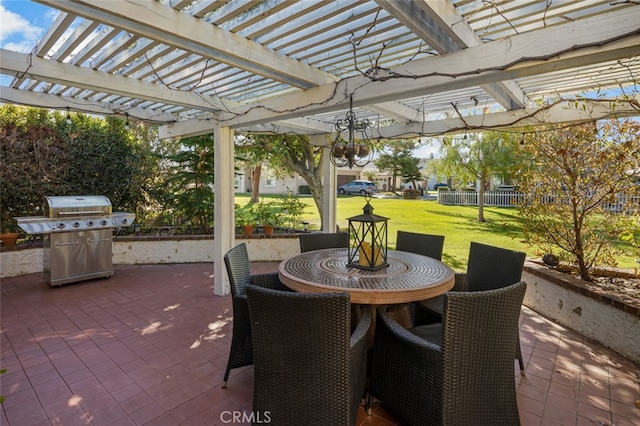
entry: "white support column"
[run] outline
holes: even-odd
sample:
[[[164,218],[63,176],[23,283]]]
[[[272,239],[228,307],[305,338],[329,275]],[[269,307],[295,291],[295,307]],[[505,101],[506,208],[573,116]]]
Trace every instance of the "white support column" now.
[[[214,295],[224,296],[230,292],[230,286],[223,258],[225,253],[235,245],[234,176],[234,143],[233,139],[234,133],[232,129],[227,127],[215,127],[214,132],[215,200],[214,223]]]
[[[324,182],[322,206],[323,212],[323,221],[321,225],[323,232],[335,232],[337,221],[337,204],[336,200],[337,188],[337,182],[336,169],[330,160],[330,146],[328,146],[326,135],[310,135],[310,141],[312,145],[316,145],[323,146],[323,178]]]

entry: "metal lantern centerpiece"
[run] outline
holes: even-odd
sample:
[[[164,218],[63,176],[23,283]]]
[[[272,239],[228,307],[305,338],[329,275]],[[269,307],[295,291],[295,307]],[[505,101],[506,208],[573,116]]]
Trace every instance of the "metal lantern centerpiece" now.
[[[373,148],[371,143],[366,134],[366,130],[370,125],[369,120],[365,118],[361,120],[357,119],[352,107],[352,99],[350,96],[350,106],[348,111],[344,120],[338,120],[335,124],[335,128],[338,134],[331,147],[331,162],[337,167],[349,166],[350,170],[353,166],[363,167],[369,163],[373,157]],[[348,131],[348,141],[344,140],[341,135],[343,131]],[[355,132],[360,132],[363,138],[357,139],[355,138]]]
[[[363,214],[348,218],[349,235],[350,241],[348,255],[348,262],[347,266],[354,267],[366,270],[378,270],[388,266],[387,259],[387,226],[388,218],[373,214],[373,208],[369,202],[372,197],[366,197],[366,204],[363,209]]]

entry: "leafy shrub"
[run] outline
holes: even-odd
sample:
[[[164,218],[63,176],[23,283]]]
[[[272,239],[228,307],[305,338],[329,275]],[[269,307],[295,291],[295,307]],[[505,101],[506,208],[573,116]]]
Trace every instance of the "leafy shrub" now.
[[[421,194],[421,190],[411,189],[404,189],[402,193],[403,198],[406,199],[416,199],[420,198]]]

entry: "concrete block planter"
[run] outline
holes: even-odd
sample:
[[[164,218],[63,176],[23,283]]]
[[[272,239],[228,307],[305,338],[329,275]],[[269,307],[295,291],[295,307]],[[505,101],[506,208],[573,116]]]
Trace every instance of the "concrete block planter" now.
[[[528,283],[527,291],[523,303],[540,314],[599,343],[636,362],[640,362],[640,300],[624,299],[604,292],[580,279],[532,262],[526,262],[522,278]]]
[[[207,262],[213,262],[214,244],[213,236],[164,236],[120,237],[114,239],[112,253],[112,261],[114,265],[121,264],[194,263]],[[277,234],[272,236],[257,235],[250,237],[236,236],[236,243],[246,242],[249,256],[252,261],[280,261],[299,252],[299,239],[297,234]],[[23,247],[17,246],[14,250],[0,252],[0,278],[8,277],[32,273],[43,272],[43,249],[39,247]]]

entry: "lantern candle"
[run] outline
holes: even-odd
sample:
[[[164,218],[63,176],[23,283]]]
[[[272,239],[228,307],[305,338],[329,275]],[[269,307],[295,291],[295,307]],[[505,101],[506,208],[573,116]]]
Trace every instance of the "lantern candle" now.
[[[374,244],[372,248],[368,242],[362,242],[359,249],[359,262],[360,266],[378,266],[382,265],[382,254],[380,249],[381,248]]]

